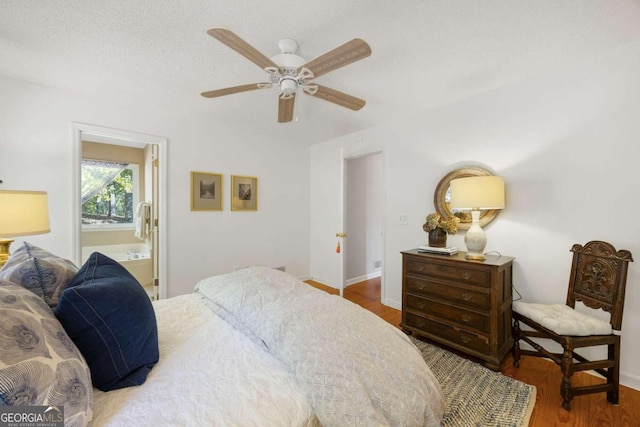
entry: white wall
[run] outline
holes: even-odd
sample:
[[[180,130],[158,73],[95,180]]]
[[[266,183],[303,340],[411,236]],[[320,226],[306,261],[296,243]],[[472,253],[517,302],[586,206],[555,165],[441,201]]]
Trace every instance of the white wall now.
[[[73,121],[161,136],[168,138],[168,247],[168,296],[190,293],[197,281],[208,276],[231,271],[234,266],[253,264],[272,266],[286,266],[287,270],[298,277],[308,275],[309,215],[308,145],[302,144],[288,144],[243,130],[231,129],[215,122],[214,111],[207,120],[192,119],[187,112],[168,113],[137,99],[122,100],[122,104],[109,104],[71,93],[0,77],[0,177],[4,182],[1,188],[43,190],[49,192],[51,234],[30,236],[25,239],[62,256],[72,258],[72,142],[71,125]],[[190,170],[224,173],[224,212],[190,212]],[[229,202],[230,174],[257,176],[259,180],[259,210],[255,212],[231,212]]]
[[[487,251],[496,251],[515,257],[514,285],[527,301],[564,302],[568,283],[572,244],[602,239],[633,253],[638,261],[630,265],[623,328],[622,361],[622,382],[640,389],[640,366],[634,363],[640,348],[640,293],[640,222],[636,220],[640,208],[638,162],[640,153],[640,42],[593,61],[504,87],[436,109],[420,112],[400,122],[383,124],[379,127],[313,146],[311,152],[311,212],[323,206],[323,215],[311,215],[312,243],[311,275],[334,280],[332,267],[335,261],[321,251],[325,237],[334,226],[336,210],[331,210],[342,158],[346,153],[384,150],[386,187],[385,264],[382,303],[401,308],[401,250],[417,247],[427,239],[421,227],[427,213],[433,212],[433,192],[440,178],[452,169],[469,164],[486,166],[504,177],[507,187],[506,208],[494,222],[485,228],[488,238]],[[464,247],[463,236],[449,236],[449,244]],[[398,224],[400,214],[409,215],[409,227]]]
[[[382,260],[382,235],[384,198],[382,168],[382,154],[379,153],[348,160],[346,166],[346,231],[348,235],[345,246],[345,277],[347,285],[379,275],[380,268],[374,268],[374,262]]]

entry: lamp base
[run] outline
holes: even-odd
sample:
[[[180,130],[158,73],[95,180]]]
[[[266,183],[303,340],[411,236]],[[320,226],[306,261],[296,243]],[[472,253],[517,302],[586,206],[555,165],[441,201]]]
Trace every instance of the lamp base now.
[[[10,255],[10,254],[9,250],[10,246],[14,241],[13,239],[8,239],[0,238],[0,267],[1,267],[5,264],[8,259]]]
[[[467,260],[478,261],[482,261],[486,259],[483,253],[479,253],[469,252],[465,255],[465,259]]]
[[[465,259],[470,260],[481,261],[485,259],[483,252],[487,241],[485,234],[480,225],[479,221],[480,211],[478,210],[474,210],[471,212],[472,216],[472,224],[465,235],[464,240],[468,252],[465,256]]]

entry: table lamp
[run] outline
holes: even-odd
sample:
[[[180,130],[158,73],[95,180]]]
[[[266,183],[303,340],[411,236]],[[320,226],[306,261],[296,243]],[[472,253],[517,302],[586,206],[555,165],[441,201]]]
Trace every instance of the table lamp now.
[[[47,193],[40,191],[32,191],[0,190],[0,267],[5,264],[10,255],[9,250],[10,245],[14,240],[5,238],[9,237],[42,234],[50,232],[48,209]]]
[[[496,176],[478,176],[455,179],[450,182],[450,209],[465,210],[471,210],[472,219],[472,223],[465,236],[464,241],[468,251],[465,258],[469,260],[476,260],[480,261],[486,259],[483,253],[487,241],[486,236],[480,225],[480,211],[484,210],[503,209],[505,204],[504,189],[504,181],[502,177]]]

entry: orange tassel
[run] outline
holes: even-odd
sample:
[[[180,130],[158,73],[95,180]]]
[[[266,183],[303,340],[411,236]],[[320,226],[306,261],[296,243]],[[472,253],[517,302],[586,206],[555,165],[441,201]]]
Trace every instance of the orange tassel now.
[[[340,242],[338,241],[336,249],[336,253],[339,253],[337,254],[341,253],[341,249]]]

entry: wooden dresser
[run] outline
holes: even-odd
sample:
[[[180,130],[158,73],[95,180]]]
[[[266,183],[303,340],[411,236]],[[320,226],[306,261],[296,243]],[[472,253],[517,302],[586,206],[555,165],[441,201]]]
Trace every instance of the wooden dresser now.
[[[405,332],[422,336],[483,360],[487,367],[494,370],[499,370],[503,359],[513,346],[513,339],[511,331],[512,277],[512,257],[487,255],[485,261],[466,261],[462,251],[454,256],[420,253],[416,249],[403,252],[402,305],[402,327]]]

